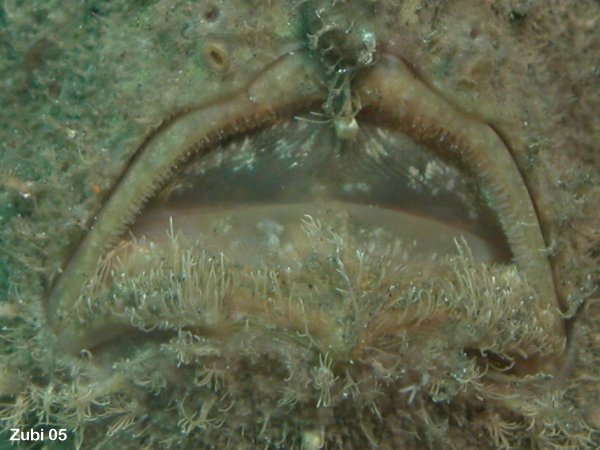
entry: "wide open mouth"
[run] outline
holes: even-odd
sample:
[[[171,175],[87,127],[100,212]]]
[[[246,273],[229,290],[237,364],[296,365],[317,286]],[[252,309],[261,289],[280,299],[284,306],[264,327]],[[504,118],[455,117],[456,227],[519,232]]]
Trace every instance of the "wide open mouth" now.
[[[462,241],[469,246],[476,258],[485,262],[510,261],[510,251],[494,214],[478,197],[476,182],[401,132],[382,127],[361,116],[357,118],[361,125],[352,139],[339,139],[333,123],[302,116],[272,124],[263,129],[228,138],[216,148],[189,161],[136,220],[130,231],[138,240],[141,236],[156,244],[168,239],[167,229],[201,241],[200,245],[210,254],[216,256],[222,253],[233,263],[257,269],[270,264],[293,266],[306,256],[308,238],[301,230],[306,215],[325,224],[335,222],[349,233],[374,240],[379,235],[379,247],[397,242],[411,249],[412,257],[430,258],[455,252],[457,243]]]
[[[319,89],[308,95],[293,86],[303,86],[305,73],[297,73],[302,60],[291,54],[275,65],[237,97],[179,117],[151,137],[117,187],[55,287],[49,301],[50,320],[66,348],[76,350],[100,346],[113,352],[119,336],[157,331],[168,340],[182,331],[219,335],[223,318],[234,330],[255,319],[258,328],[309,336],[306,346],[311,347],[319,334],[333,354],[356,354],[355,338],[348,340],[348,325],[370,330],[367,322],[389,307],[411,309],[404,297],[408,291],[426,292],[431,305],[408,315],[420,323],[429,312],[437,324],[446,314],[455,328],[458,307],[493,313],[499,305],[522,316],[528,311],[543,311],[541,329],[561,335],[558,310],[547,260],[538,253],[543,243],[533,206],[508,150],[491,128],[454,110],[419,81],[398,59],[386,58],[355,84],[365,108],[356,116],[324,118],[310,114]],[[559,351],[538,337],[501,350],[480,335],[466,339],[462,350],[486,349],[499,354],[503,371],[518,359],[545,358]],[[285,300],[296,304],[284,314],[264,313],[273,301],[267,292],[279,289],[282,276],[289,287]],[[515,261],[528,283],[512,290],[498,283]],[[413,325],[396,326],[403,321],[392,312],[379,322],[387,334],[406,333]],[[455,293],[462,276],[485,290],[466,300]],[[162,188],[125,234],[122,227],[159,184]],[[528,362],[523,371],[541,371],[547,365]],[[106,254],[104,249],[120,236],[125,239]],[[452,267],[469,266],[464,275],[457,274]],[[437,281],[425,289],[429,277]],[[400,297],[382,294],[399,291]],[[395,326],[385,321],[396,316]],[[344,331],[336,334],[336,322]]]

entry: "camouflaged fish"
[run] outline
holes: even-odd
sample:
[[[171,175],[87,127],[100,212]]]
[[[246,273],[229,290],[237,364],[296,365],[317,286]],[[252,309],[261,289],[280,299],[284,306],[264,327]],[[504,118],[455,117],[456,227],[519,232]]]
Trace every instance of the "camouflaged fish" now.
[[[596,449],[600,441],[600,304],[598,297],[600,245],[600,79],[600,5],[592,0],[245,0],[28,1],[6,0],[0,4],[0,429],[0,448],[243,449]]]

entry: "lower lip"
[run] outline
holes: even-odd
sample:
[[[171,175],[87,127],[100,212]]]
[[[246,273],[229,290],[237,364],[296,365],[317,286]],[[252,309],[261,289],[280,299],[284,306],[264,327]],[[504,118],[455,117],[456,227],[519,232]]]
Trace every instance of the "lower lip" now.
[[[217,255],[223,253],[231,262],[249,267],[260,268],[266,263],[265,258],[274,258],[276,263],[291,266],[305,258],[309,249],[307,237],[302,228],[303,220],[307,215],[329,225],[335,223],[337,227],[351,230],[354,239],[377,240],[378,244],[391,245],[397,240],[411,249],[411,264],[434,256],[454,254],[456,250],[456,242],[463,242],[468,245],[476,259],[488,263],[499,260],[501,254],[496,246],[476,235],[444,223],[405,212],[372,206],[332,201],[313,203],[274,204],[258,205],[235,208],[182,208],[156,208],[145,212],[140,216],[131,230],[131,234],[139,239],[143,236],[149,241],[160,245],[168,238],[167,231],[172,225],[174,233],[196,241],[208,254]]]

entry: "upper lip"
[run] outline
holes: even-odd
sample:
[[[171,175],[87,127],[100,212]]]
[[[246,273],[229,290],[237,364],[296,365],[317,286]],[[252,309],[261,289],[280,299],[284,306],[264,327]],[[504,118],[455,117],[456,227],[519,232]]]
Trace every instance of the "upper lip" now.
[[[70,314],[86,280],[94,274],[98,261],[156,189],[189,154],[207,145],[224,134],[256,127],[301,104],[312,104],[325,96],[320,68],[300,51],[292,51],[277,59],[244,88],[226,97],[175,116],[149,135],[143,146],[139,148],[129,167],[117,184],[92,225],[51,290],[47,304],[49,322],[66,349],[79,350],[90,343],[94,328],[82,330]],[[391,55],[380,55],[378,63],[364,72],[354,81],[353,88],[360,97],[363,107],[371,109],[387,122],[445,154],[477,179],[497,214],[513,253],[515,262],[539,294],[537,299],[555,312],[556,333],[564,333],[549,260],[543,252],[545,245],[533,203],[508,148],[491,126],[457,110],[425,85],[401,59]]]

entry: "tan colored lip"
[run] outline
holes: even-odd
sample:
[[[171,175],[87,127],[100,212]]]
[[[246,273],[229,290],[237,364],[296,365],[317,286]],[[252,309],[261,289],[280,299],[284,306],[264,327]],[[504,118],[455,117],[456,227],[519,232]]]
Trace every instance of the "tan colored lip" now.
[[[97,338],[99,330],[105,329],[101,324],[80,326],[73,311],[84,285],[94,274],[99,260],[131,221],[144,202],[172,172],[174,167],[193,151],[228,133],[242,131],[263,123],[294,106],[323,98],[320,70],[304,52],[286,54],[265,70],[243,90],[219,101],[184,113],[155,132],[138,152],[129,169],[117,185],[51,291],[47,304],[49,321],[65,349],[74,352],[110,337]],[[509,151],[495,132],[488,125],[457,111],[418,80],[400,59],[383,55],[379,63],[368,71],[354,86],[364,107],[374,111],[377,116],[431,147],[438,149],[474,175],[480,182],[487,199],[497,213],[514,255],[515,262],[539,294],[540,304],[555,313],[556,333],[563,333],[559,304],[555,294],[550,264],[543,252],[545,245],[531,199]]]

